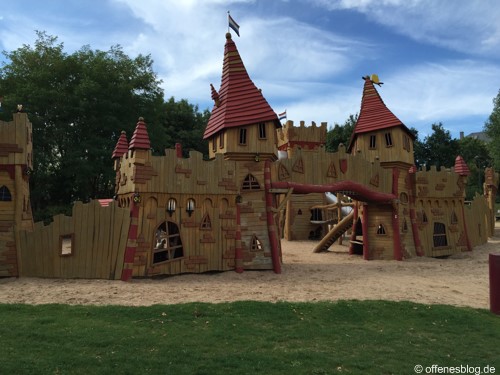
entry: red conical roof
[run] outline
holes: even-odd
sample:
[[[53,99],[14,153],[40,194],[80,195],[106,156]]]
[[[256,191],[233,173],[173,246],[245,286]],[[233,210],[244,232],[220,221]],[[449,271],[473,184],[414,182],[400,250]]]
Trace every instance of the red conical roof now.
[[[146,126],[144,119],[140,117],[137,124],[130,143],[129,149],[139,149],[148,150],[151,148],[150,141]]]
[[[114,150],[112,154],[113,159],[117,158],[121,158],[124,154],[128,152],[129,146],[126,136],[126,132],[121,130],[121,134],[118,140]]]
[[[461,156],[457,156],[455,160],[454,171],[461,176],[466,176],[470,175],[470,171],[467,165],[464,160]]]
[[[226,39],[222,76],[220,89],[218,93],[212,86],[211,91],[215,103],[203,137],[205,139],[215,134],[222,129],[247,125],[270,121],[274,121],[277,127],[281,126],[277,115],[268,103],[258,88],[254,85],[247,72],[234,42],[231,38],[231,34],[227,32]]]
[[[370,78],[368,76],[363,78],[365,80],[361,105],[360,113],[354,129],[348,149],[349,152],[354,142],[354,141],[358,134],[375,131],[388,128],[397,127],[403,127],[413,140],[415,138],[414,134],[410,132],[408,128],[389,110],[383,101]]]

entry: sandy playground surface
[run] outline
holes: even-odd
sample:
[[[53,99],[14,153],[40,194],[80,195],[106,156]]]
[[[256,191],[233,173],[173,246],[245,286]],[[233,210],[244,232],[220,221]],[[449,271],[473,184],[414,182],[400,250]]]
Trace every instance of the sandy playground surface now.
[[[282,274],[275,274],[271,271],[246,271],[240,275],[234,272],[180,275],[158,279],[135,279],[131,282],[100,280],[74,280],[23,278],[0,278],[0,303],[44,304],[49,303],[105,305],[133,305],[172,304],[190,302],[219,302],[249,300],[260,301],[333,301],[343,299],[380,299],[397,301],[405,300],[429,304],[445,304],[489,309],[489,253],[500,254],[500,226],[497,221],[495,235],[487,244],[474,248],[472,252],[457,254],[446,259],[418,258],[402,261],[364,261],[360,256],[348,255],[346,246],[333,245],[331,252],[312,254],[313,243],[308,241],[292,242],[282,241],[283,261]]]

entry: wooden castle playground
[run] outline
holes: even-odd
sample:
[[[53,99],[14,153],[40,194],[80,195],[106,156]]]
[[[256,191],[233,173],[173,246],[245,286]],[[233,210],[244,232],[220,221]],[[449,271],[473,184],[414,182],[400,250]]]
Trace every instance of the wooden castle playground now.
[[[72,216],[56,215],[51,224],[33,223],[30,201],[29,180],[32,163],[32,128],[26,113],[15,113],[11,122],[0,122],[0,276],[122,279],[214,271],[269,269],[281,273],[281,237],[290,240],[316,239],[315,252],[325,251],[343,234],[350,231],[349,253],[362,255],[364,259],[403,259],[418,256],[440,257],[471,250],[475,246],[486,242],[493,233],[495,217],[494,206],[499,177],[491,168],[485,171],[484,195],[477,195],[472,202],[465,202],[465,186],[469,171],[464,160],[457,156],[454,168],[439,171],[434,167],[427,171],[417,170],[414,162],[412,133],[385,105],[375,86],[377,81],[364,76],[360,113],[349,144],[332,153],[325,151],[326,124],[306,126],[302,121],[298,127],[291,120],[283,125],[249,76],[230,33],[226,37],[221,83],[218,91],[211,85],[211,94],[214,106],[203,137],[209,141],[209,160],[204,160],[200,152],[190,152],[189,158],[183,158],[180,145],[166,150],[164,156],[152,156],[146,123],[140,117],[130,141],[123,131],[112,155],[112,164],[116,174],[116,198],[74,204]]]

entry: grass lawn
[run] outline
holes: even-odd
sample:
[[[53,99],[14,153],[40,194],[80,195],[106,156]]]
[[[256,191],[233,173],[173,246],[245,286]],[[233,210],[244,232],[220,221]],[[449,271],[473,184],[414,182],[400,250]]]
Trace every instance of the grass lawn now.
[[[474,367],[494,366],[500,374],[500,317],[484,310],[436,305],[431,306],[404,302],[368,301],[343,301],[332,303],[277,303],[243,302],[220,304],[208,304],[196,303],[145,307],[42,305],[37,306],[0,304],[0,374],[270,374],[415,374],[414,365],[431,366],[454,366],[467,365]]]

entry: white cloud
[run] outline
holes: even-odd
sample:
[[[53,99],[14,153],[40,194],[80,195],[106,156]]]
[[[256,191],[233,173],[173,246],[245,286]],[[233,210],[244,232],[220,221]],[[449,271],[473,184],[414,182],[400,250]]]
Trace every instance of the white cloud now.
[[[394,31],[421,42],[429,43],[465,53],[472,53],[498,57],[500,53],[500,8],[496,0],[439,1],[431,0],[309,0],[314,4],[330,10],[349,9],[358,11],[366,15],[368,20],[388,26]]]

